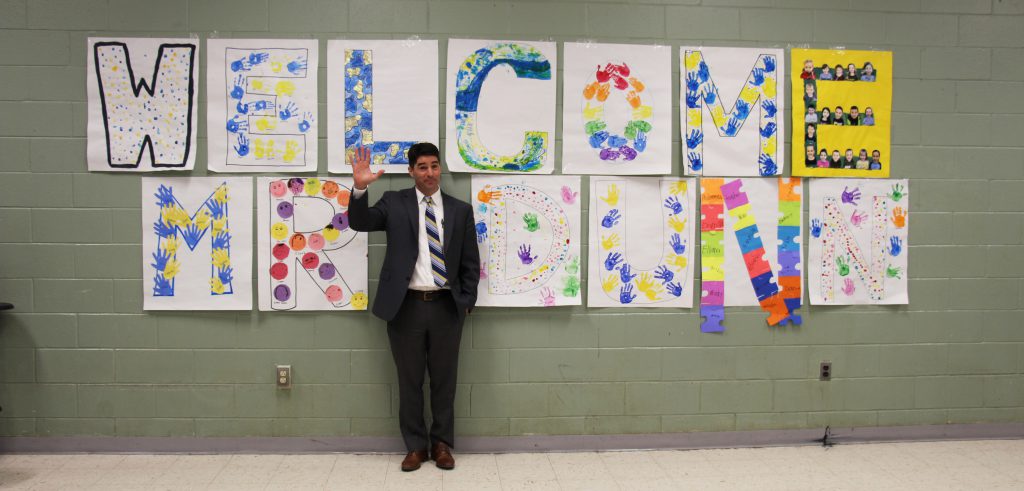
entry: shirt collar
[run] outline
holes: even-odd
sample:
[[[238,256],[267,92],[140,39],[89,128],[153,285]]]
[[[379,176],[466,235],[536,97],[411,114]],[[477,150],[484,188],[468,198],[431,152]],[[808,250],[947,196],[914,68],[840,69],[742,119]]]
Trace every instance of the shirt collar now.
[[[440,206],[441,202],[441,192],[439,187],[438,189],[434,194],[430,196],[435,206]],[[423,203],[426,195],[420,191],[417,187],[413,187],[416,193],[417,199],[417,203]]]

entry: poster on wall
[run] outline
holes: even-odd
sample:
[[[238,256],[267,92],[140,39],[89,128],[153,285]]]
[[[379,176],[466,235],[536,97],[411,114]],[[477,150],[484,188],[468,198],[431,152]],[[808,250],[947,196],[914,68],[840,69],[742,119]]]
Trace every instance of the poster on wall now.
[[[253,202],[251,177],[146,177],[141,180],[142,200],[141,207],[143,238],[143,288],[144,310],[250,310],[252,303],[252,214]]]
[[[588,298],[587,307],[692,307],[693,295],[692,273],[689,268],[693,261],[695,216],[694,211],[696,184],[694,180],[677,178],[592,176],[590,180]]]
[[[351,178],[283,177],[260,177],[257,182],[258,207],[257,212],[259,307],[261,311],[338,310],[366,310],[368,303],[367,233],[356,232],[349,227],[348,208],[352,184]]]
[[[783,174],[785,126],[784,115],[786,100],[782,76],[785,72],[785,58],[783,49],[752,48],[691,47],[680,47],[681,85],[680,123],[683,158],[686,174],[709,176],[771,176]]]
[[[909,298],[907,289],[910,215],[909,185],[907,180],[821,179],[811,181],[809,202],[810,238],[808,248],[808,282],[810,303],[817,305],[889,304],[909,304]]]
[[[563,123],[562,173],[583,174],[670,174],[672,162],[672,98],[671,47],[659,46],[584,43],[564,43]]]
[[[317,90],[318,40],[283,40],[209,39],[207,43],[208,55],[207,85],[208,103],[208,168],[215,172],[315,172],[317,168]]]
[[[799,315],[794,315],[802,300],[802,184],[800,178],[702,178],[701,183],[701,298],[702,332],[722,332],[725,328],[724,306],[759,306],[768,314],[767,323],[772,326],[802,323]]]
[[[450,172],[550,174],[554,168],[557,48],[554,42],[475,40],[466,39],[450,39],[448,43],[447,66],[446,161]]]
[[[832,50],[815,49],[792,49],[791,54],[792,66],[791,71],[793,110],[792,159],[793,175],[806,176],[860,177],[889,177],[891,166],[892,77],[893,73],[892,53],[883,51]]]
[[[327,80],[328,112],[328,168],[330,173],[350,173],[356,147],[368,147],[371,152],[371,171],[406,172],[408,165],[407,151],[414,143],[429,142],[439,145],[439,93],[437,76],[439,67],[437,40],[329,40],[328,45],[328,75]]]
[[[88,38],[86,59],[88,111],[87,134],[87,162],[90,171],[146,172],[168,170],[190,170],[194,167],[197,144],[197,97],[198,93],[197,68],[199,56],[198,39],[116,38]]]
[[[580,241],[580,177],[574,176],[472,176],[472,187],[475,224],[481,259],[481,276],[478,288],[477,306],[533,307],[547,307],[582,304]]]

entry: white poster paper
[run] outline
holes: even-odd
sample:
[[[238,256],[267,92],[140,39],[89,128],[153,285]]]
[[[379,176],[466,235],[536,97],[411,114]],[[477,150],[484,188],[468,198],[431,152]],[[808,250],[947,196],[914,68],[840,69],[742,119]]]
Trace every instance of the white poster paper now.
[[[190,170],[194,167],[197,144],[198,39],[114,38],[88,38],[86,63],[88,108],[87,140],[87,158],[89,171],[146,172],[168,170]]]
[[[478,289],[477,306],[544,307],[582,304],[580,244],[580,178],[576,176],[472,176],[474,214],[481,259],[481,277]]]
[[[438,44],[436,40],[377,41],[373,40],[330,40],[328,44],[328,135],[329,173],[350,173],[356,147],[371,148],[371,171],[406,172],[408,165],[407,153],[410,146],[421,141],[439,144]]]
[[[216,172],[315,172],[317,168],[317,88],[318,40],[282,40],[208,39],[208,92],[208,144],[209,170]]]
[[[252,303],[252,216],[253,202],[251,177],[147,177],[141,179],[142,193],[143,296],[145,310],[250,310]]]
[[[563,127],[562,164],[564,173],[629,175],[644,174],[670,174],[672,162],[672,100],[671,47],[615,44],[564,43]]]
[[[808,268],[809,297],[812,304],[831,305],[874,304],[909,304],[907,287],[908,269],[910,209],[908,180],[854,179],[816,179],[811,181],[809,210],[811,238],[809,243]]]
[[[260,311],[317,310],[365,310],[368,304],[367,235],[349,228],[348,207],[352,183],[351,178],[283,177],[260,177],[257,183],[258,207],[257,214],[259,305]]]
[[[590,181],[588,307],[691,307],[693,299],[692,277],[694,214],[696,183],[693,179],[595,176]]]
[[[557,48],[554,42],[473,40],[451,39],[448,43],[447,68],[447,100],[446,159],[450,172],[519,173],[548,174],[554,169]]]
[[[680,50],[681,96],[680,126],[685,172],[692,175],[717,176],[766,176],[781,175],[784,170],[785,109],[786,105],[784,54],[783,49],[694,47],[682,46]]]

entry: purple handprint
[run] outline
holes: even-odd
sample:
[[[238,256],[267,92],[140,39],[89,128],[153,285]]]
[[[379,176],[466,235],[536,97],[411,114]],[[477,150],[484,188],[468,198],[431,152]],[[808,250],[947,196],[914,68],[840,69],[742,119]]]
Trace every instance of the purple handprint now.
[[[683,211],[683,205],[674,195],[664,200],[664,206],[671,211],[673,215],[677,215]]]
[[[856,205],[861,196],[859,188],[855,188],[851,191],[844,185],[844,190],[841,195],[842,203],[846,203]]]
[[[617,267],[619,263],[623,261],[621,253],[609,253],[609,254],[605,261],[604,260],[604,265],[607,271],[613,271]]]
[[[522,263],[522,264],[527,265],[531,264],[539,257],[535,255],[531,255],[532,246],[524,244],[519,247],[518,256]]]
[[[620,290],[620,302],[624,304],[631,303],[636,297],[636,295],[632,293],[633,287],[632,285],[627,283],[622,286]]]
[[[683,289],[680,283],[671,282],[673,283],[666,283],[667,292],[674,296],[679,297],[681,296]]]
[[[603,218],[601,222],[602,227],[607,228],[611,228],[617,224],[621,218],[618,209],[612,209]]]

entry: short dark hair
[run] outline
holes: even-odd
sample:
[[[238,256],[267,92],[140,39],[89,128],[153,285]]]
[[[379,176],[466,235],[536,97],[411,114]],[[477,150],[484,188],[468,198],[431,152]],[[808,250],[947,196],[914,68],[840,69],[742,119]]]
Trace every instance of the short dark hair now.
[[[860,111],[859,110],[858,106],[854,105],[850,107],[850,109],[851,111],[856,110]]]
[[[407,154],[409,167],[413,167],[419,158],[423,156],[436,156],[440,161],[440,155],[438,147],[429,142],[420,142],[411,146]]]

